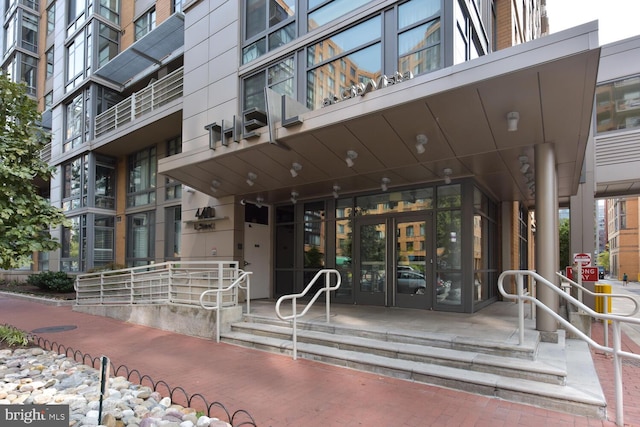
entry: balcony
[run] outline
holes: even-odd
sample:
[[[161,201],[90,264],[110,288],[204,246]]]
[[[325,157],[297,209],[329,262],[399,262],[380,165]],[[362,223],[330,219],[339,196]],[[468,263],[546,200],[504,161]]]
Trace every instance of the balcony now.
[[[116,130],[156,110],[173,101],[181,98],[183,93],[183,66],[172,73],[148,86],[142,90],[133,94],[116,105],[95,117],[95,137],[97,138],[105,134]]]

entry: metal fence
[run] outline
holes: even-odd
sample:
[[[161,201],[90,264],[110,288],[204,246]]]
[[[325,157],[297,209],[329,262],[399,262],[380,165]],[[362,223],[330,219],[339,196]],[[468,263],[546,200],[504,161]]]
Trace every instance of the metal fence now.
[[[115,130],[131,122],[136,119],[157,109],[166,104],[182,97],[183,89],[183,68],[179,68],[165,77],[151,84],[140,91],[133,94],[119,103],[95,117],[95,136],[98,137],[104,134]]]
[[[221,261],[217,262],[201,261],[182,262],[175,261],[117,270],[113,270],[77,275],[75,284],[76,305],[139,304],[164,304],[169,303],[201,307],[201,295],[208,290],[228,288],[242,274],[237,261]],[[232,287],[221,294],[221,306],[232,306],[238,304],[238,287]],[[203,302],[216,304],[216,295],[208,293]]]

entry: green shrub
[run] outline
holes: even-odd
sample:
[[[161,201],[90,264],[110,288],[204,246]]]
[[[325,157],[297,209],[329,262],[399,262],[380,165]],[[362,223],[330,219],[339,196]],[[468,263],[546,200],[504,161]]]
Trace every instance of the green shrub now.
[[[66,272],[55,272],[48,271],[35,274],[29,275],[26,282],[44,290],[49,290],[62,293],[74,291],[74,278],[69,276]]]
[[[28,343],[27,333],[9,325],[0,325],[0,342],[3,342],[12,347],[21,346],[26,346]]]

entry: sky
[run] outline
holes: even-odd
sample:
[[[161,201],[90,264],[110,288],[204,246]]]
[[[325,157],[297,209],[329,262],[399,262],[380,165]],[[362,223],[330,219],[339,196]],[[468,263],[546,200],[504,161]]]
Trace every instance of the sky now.
[[[550,32],[553,33],[588,22],[599,19],[599,44],[602,45],[630,37],[640,35],[640,0],[547,0],[547,15],[549,19]]]

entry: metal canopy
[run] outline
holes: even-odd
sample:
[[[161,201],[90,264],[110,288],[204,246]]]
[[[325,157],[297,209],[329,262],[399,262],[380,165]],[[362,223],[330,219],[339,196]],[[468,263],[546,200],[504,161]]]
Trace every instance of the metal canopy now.
[[[159,161],[159,172],[213,197],[237,196],[253,200],[260,196],[267,204],[288,201],[292,190],[298,193],[300,200],[331,195],[333,185],[341,186],[340,195],[361,191],[380,191],[381,178],[391,178],[388,187],[443,181],[445,169],[452,169],[451,179],[472,177],[498,200],[519,201],[532,205],[534,200],[522,170],[521,157],[526,155],[531,171],[535,171],[534,148],[535,144],[551,143],[555,145],[558,179],[558,192],[561,202],[577,192],[590,129],[600,50],[597,44],[597,22],[578,27],[435,72],[301,115],[302,124],[286,128],[276,125],[278,139],[291,149],[285,150],[269,142],[266,128],[260,129],[260,138],[245,140],[212,150],[205,145]],[[518,131],[508,132],[506,115],[512,111],[520,112]],[[419,133],[429,137],[423,154],[416,151],[416,137]],[[359,154],[351,168],[345,160],[347,150],[354,150]],[[290,172],[293,162],[303,165],[295,177]],[[257,175],[253,186],[246,185],[249,172]]]
[[[177,12],[170,17],[95,72],[99,76],[122,86],[149,67],[163,65],[162,61],[173,53],[184,48],[184,14]]]

